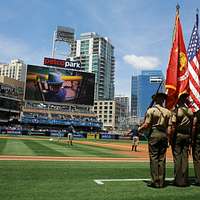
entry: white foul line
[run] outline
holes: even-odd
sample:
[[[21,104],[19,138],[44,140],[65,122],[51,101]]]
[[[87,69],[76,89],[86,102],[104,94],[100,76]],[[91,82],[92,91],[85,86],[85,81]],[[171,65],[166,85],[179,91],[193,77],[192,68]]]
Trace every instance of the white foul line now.
[[[99,185],[103,185],[105,181],[106,182],[121,182],[130,181],[128,182],[135,181],[151,181],[151,179],[139,178],[137,179],[95,179],[94,182]],[[165,180],[171,181],[174,179],[172,178],[166,178]]]

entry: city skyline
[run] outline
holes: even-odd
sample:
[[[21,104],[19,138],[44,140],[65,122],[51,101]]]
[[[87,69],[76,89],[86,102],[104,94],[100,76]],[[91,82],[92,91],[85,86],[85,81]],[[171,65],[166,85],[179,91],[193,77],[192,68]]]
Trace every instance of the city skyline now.
[[[59,1],[59,2],[36,0],[28,3],[24,0],[10,0],[0,3],[0,20],[1,24],[0,31],[0,62],[5,62],[9,63],[12,59],[23,59],[26,64],[42,64],[45,56],[51,56],[53,33],[58,25],[70,27],[74,28],[77,34],[76,39],[80,39],[80,34],[86,32],[95,32],[103,37],[108,37],[115,48],[116,67],[115,89],[115,94],[125,95],[130,97],[131,80],[131,76],[139,74],[141,70],[155,69],[160,70],[165,74],[172,42],[172,35],[175,18],[176,4],[180,3],[180,17],[182,25],[186,48],[187,48],[192,30],[195,20],[196,9],[198,6],[197,0],[187,1],[175,1],[165,2],[157,0],[136,1],[126,0],[122,1],[118,0],[108,0],[96,1],[88,0],[84,1],[78,0]]]
[[[153,94],[157,91],[161,92],[164,89],[163,84],[163,74],[161,70],[143,70],[140,75],[132,76],[131,98],[131,116],[137,116],[139,120],[145,116],[146,110],[147,108],[152,106],[151,104],[152,98],[152,94]]]

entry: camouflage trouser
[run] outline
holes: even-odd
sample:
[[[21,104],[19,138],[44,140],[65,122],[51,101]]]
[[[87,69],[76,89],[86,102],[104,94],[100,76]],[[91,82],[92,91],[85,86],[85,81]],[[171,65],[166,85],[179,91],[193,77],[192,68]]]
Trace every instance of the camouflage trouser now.
[[[186,186],[188,183],[188,160],[189,144],[189,140],[190,136],[186,134],[176,133],[175,136],[172,147],[172,151],[174,160],[174,184],[178,186]]]
[[[157,187],[163,187],[164,185],[165,175],[166,157],[167,142],[167,138],[166,133],[162,132],[158,130],[153,130],[149,138],[148,145],[149,143],[149,150],[150,162],[150,166],[151,176],[153,184]]]
[[[192,148],[192,153],[193,159],[194,169],[196,180],[196,182],[200,184],[200,136],[198,139],[197,137]]]

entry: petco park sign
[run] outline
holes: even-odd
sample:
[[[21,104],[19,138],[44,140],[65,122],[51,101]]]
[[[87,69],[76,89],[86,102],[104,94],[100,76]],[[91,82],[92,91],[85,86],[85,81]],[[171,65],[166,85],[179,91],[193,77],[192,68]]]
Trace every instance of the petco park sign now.
[[[63,60],[51,58],[46,58],[45,56],[44,61],[44,65],[53,66],[65,68],[67,68],[79,70],[84,70],[81,66],[81,65],[80,61],[71,61],[67,59],[68,60]]]

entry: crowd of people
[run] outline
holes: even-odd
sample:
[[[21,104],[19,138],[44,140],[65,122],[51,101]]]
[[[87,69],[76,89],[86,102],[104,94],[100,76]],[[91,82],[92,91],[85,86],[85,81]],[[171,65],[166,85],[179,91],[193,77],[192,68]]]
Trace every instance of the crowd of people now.
[[[87,122],[95,123],[99,123],[98,119],[96,118],[98,117],[93,117],[83,116],[75,115],[61,114],[44,113],[35,113],[27,112],[23,112],[22,118],[23,117],[27,119],[29,118],[32,119],[43,120],[41,119],[50,120],[56,120],[63,121],[78,122],[82,123]]]
[[[0,125],[0,134],[10,134],[21,135],[22,127],[21,125],[11,125],[13,126],[5,125]]]
[[[166,156],[166,151],[170,144],[171,145],[174,162],[174,185],[184,187],[189,185],[189,167],[188,163],[190,148],[192,148],[192,153],[194,166],[195,178],[195,185],[200,185],[200,111],[193,113],[191,109],[187,107],[187,102],[188,94],[185,93],[180,96],[176,105],[172,112],[163,106],[164,103],[167,97],[167,95],[163,93],[158,93],[152,96],[152,97],[155,102],[155,105],[147,110],[144,122],[138,129],[140,135],[145,129],[149,129],[149,137],[148,141],[150,162],[150,169],[152,182],[148,186],[157,188],[161,188],[165,186],[165,178]]]
[[[85,113],[92,114],[94,113],[90,108],[86,106],[84,107],[85,106],[73,105],[66,105],[62,104],[64,105],[55,104],[39,103],[27,102],[25,106],[26,106],[26,108],[40,109],[52,111],[56,111],[72,113]]]
[[[22,90],[22,88],[15,88],[8,85],[2,84],[0,84],[0,95],[2,96],[9,97],[13,98],[22,99],[23,95]]]

